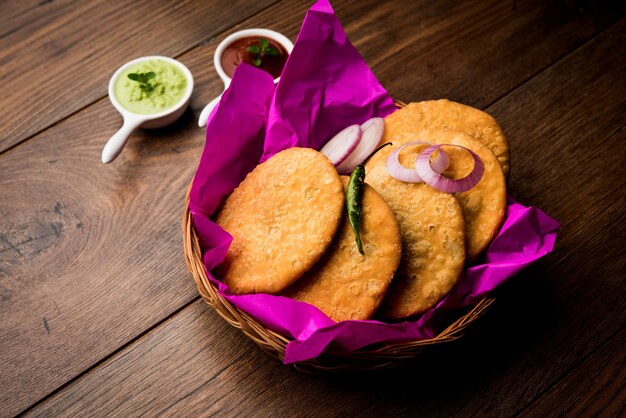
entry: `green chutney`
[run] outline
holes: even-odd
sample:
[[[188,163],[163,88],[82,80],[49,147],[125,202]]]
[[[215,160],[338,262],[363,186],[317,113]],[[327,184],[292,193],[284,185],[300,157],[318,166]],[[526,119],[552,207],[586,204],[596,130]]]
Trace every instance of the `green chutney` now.
[[[117,78],[114,85],[114,94],[116,99],[125,109],[137,114],[152,114],[159,113],[177,105],[184,97],[188,87],[188,81],[182,70],[177,66],[167,61],[160,59],[153,59],[134,64],[125,69]],[[147,73],[152,71],[157,75],[150,82],[155,88],[149,92],[140,89],[140,82],[129,79],[128,75],[132,73]]]

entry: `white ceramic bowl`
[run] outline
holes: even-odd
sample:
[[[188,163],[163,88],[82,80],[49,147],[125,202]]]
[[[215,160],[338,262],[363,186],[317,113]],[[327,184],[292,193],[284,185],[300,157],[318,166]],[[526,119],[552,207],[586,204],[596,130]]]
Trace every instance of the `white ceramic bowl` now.
[[[218,46],[214,54],[214,64],[216,71],[224,84],[224,91],[228,88],[232,79],[225,72],[222,66],[221,60],[225,49],[232,43],[243,38],[256,36],[270,39],[276,41],[291,55],[294,46],[290,39],[278,32],[269,29],[259,28],[253,28],[235,32],[225,38]],[[203,128],[206,124],[210,114],[221,98],[221,94],[206,105],[199,117],[198,125]],[[280,76],[273,81],[277,84],[280,79]]]
[[[145,56],[128,62],[116,70],[109,83],[108,90],[109,98],[112,104],[122,116],[124,121],[122,126],[109,140],[106,144],[102,152],[102,163],[107,164],[114,160],[120,153],[124,147],[131,133],[136,129],[140,127],[150,129],[163,127],[174,122],[183,114],[189,103],[191,95],[193,91],[194,83],[192,74],[186,66],[177,60],[163,56]],[[185,94],[177,104],[161,112],[152,114],[140,114],[134,113],[122,106],[118,101],[114,93],[114,85],[120,74],[130,66],[140,62],[147,61],[157,59],[169,62],[179,68],[183,73],[187,80],[187,89]]]

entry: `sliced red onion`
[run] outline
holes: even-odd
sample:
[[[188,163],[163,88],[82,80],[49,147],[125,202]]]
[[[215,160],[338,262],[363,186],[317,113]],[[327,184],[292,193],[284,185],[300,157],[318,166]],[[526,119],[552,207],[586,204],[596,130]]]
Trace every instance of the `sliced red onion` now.
[[[362,135],[360,142],[353,152],[341,163],[337,165],[337,169],[340,174],[347,174],[353,171],[356,166],[360,164],[374,151],[381,140],[384,133],[384,120],[381,118],[371,118],[360,126],[360,128]]]
[[[327,156],[336,167],[343,162],[357,147],[361,141],[362,133],[359,125],[351,125],[337,134],[324,145],[320,150],[320,152]]]
[[[415,145],[425,145],[434,146],[431,143],[423,141],[413,141],[399,147],[388,156],[386,165],[389,173],[392,177],[398,180],[413,183],[418,183],[423,181],[416,169],[404,167],[399,161],[399,153],[407,147]],[[449,156],[441,149],[434,161],[432,162],[433,170],[438,173],[445,171],[449,164]]]
[[[484,165],[479,156],[469,149],[458,145],[448,144],[432,145],[419,154],[415,162],[415,170],[425,183],[438,190],[450,193],[460,193],[471,189],[479,182],[483,175],[484,171]],[[438,150],[440,155],[444,153],[441,146],[453,146],[462,148],[469,152],[474,160],[474,166],[472,172],[460,179],[449,179],[438,173],[431,166],[430,157],[432,153]]]
[[[447,153],[440,148],[438,148],[437,156],[429,162],[431,167],[434,172],[439,174],[443,172],[448,168],[449,164],[449,157]]]

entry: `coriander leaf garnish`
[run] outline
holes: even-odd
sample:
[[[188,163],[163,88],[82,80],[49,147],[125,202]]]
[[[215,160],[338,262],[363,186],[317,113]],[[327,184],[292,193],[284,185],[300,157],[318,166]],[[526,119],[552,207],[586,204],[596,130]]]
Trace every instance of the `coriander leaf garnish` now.
[[[156,85],[149,81],[155,79],[156,73],[151,71],[144,73],[132,73],[128,74],[128,78],[139,83],[139,88],[144,92],[150,94],[154,89]]]
[[[263,58],[266,56],[276,56],[280,54],[277,48],[270,46],[270,42],[265,38],[259,38],[258,43],[254,45],[250,45],[245,50],[253,55],[252,60],[253,65],[260,67],[263,62]]]

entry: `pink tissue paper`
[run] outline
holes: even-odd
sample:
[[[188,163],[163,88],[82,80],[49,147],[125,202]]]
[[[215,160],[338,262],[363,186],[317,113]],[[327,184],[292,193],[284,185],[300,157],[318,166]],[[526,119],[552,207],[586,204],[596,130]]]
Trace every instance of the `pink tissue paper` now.
[[[235,295],[211,274],[211,270],[223,261],[232,240],[231,236],[212,221],[211,217],[222,202],[256,165],[282,150],[295,146],[318,149],[337,132],[349,125],[363,122],[372,117],[384,117],[396,110],[393,101],[348,39],[327,0],[318,0],[306,14],[300,33],[277,86],[266,72],[244,64],[240,65],[235,72],[231,85],[210,117],[206,129],[206,143],[192,186],[189,205],[202,250],[208,277],[218,288],[221,295],[234,305],[251,315],[268,328],[292,339],[286,349],[284,364],[312,359],[320,355],[332,345],[332,351],[352,351],[370,345],[432,338],[445,328],[450,312],[473,305],[506,280],[553,249],[559,223],[537,208],[523,206],[510,198],[503,226],[483,256],[482,263],[467,268],[453,291],[433,308],[416,319],[390,324],[372,320],[334,322],[314,306],[283,297],[265,294]]]

